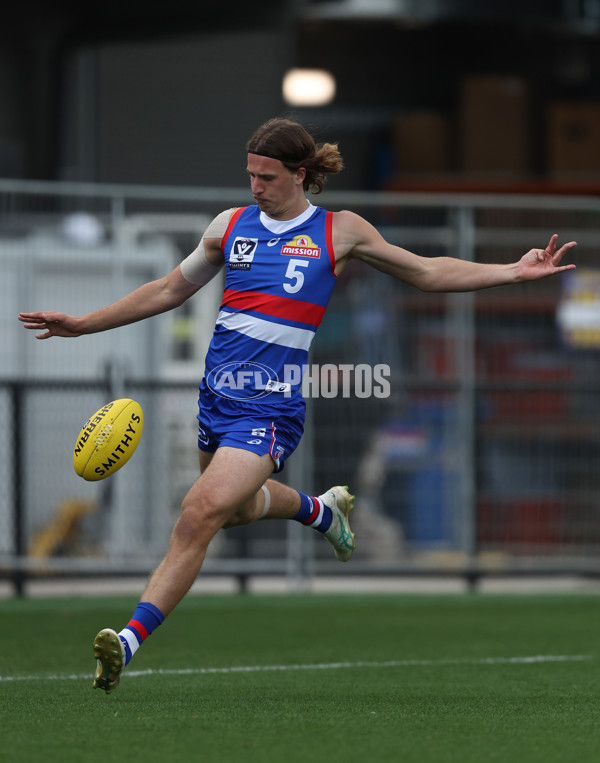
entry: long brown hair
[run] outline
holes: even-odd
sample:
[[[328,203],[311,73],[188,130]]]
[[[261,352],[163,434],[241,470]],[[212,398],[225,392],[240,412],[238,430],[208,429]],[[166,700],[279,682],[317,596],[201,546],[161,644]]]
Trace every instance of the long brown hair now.
[[[320,193],[323,189],[328,174],[340,173],[344,166],[342,157],[338,149],[338,144],[327,143],[317,144],[307,130],[300,123],[284,118],[275,118],[268,121],[258,128],[246,145],[247,152],[278,159],[291,171],[304,167],[307,173],[303,185],[305,192],[312,188],[314,193]]]

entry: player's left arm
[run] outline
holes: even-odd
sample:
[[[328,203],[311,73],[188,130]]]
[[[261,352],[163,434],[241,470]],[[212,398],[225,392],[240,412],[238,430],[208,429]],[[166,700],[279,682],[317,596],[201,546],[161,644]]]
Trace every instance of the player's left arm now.
[[[508,264],[495,264],[477,263],[450,257],[423,257],[387,242],[375,228],[361,217],[350,212],[339,212],[334,217],[333,239],[339,271],[351,259],[358,259],[390,275],[423,291],[438,292],[472,291],[529,280],[536,280],[574,268],[574,264],[560,265],[561,261],[566,253],[577,244],[573,240],[557,249],[557,234],[553,235],[545,249],[531,249],[516,262]]]

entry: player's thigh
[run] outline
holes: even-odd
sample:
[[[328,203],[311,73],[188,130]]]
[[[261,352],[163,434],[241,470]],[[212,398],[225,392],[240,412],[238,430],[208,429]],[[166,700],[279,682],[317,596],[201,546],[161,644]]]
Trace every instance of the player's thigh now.
[[[251,451],[224,446],[217,449],[210,459],[206,459],[201,475],[191,488],[184,500],[184,507],[206,508],[212,512],[218,512],[225,521],[245,507],[248,503],[254,500],[258,492],[274,470],[274,462],[270,455],[266,454],[261,456]]]

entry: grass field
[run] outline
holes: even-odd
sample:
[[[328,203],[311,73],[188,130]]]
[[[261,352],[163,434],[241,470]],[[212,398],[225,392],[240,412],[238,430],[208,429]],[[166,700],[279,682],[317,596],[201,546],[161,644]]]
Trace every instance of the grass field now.
[[[21,761],[203,761],[207,763],[386,762],[444,763],[600,761],[600,603],[594,595],[503,596],[499,595],[379,595],[225,596],[190,596],[142,648],[123,676],[119,689],[110,695],[92,690],[91,640],[100,627],[122,628],[136,603],[134,598],[6,600],[0,603],[0,760],[14,763]]]

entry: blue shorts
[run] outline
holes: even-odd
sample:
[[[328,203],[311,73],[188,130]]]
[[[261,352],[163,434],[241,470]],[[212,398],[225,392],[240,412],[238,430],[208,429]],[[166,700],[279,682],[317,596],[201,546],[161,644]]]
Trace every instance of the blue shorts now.
[[[224,446],[238,448],[256,453],[260,455],[270,454],[275,464],[275,472],[282,471],[285,460],[297,447],[303,434],[305,413],[305,402],[301,397],[287,401],[281,405],[274,406],[236,400],[220,397],[201,387],[199,401],[198,426],[198,448],[204,452],[213,453],[220,447]]]

